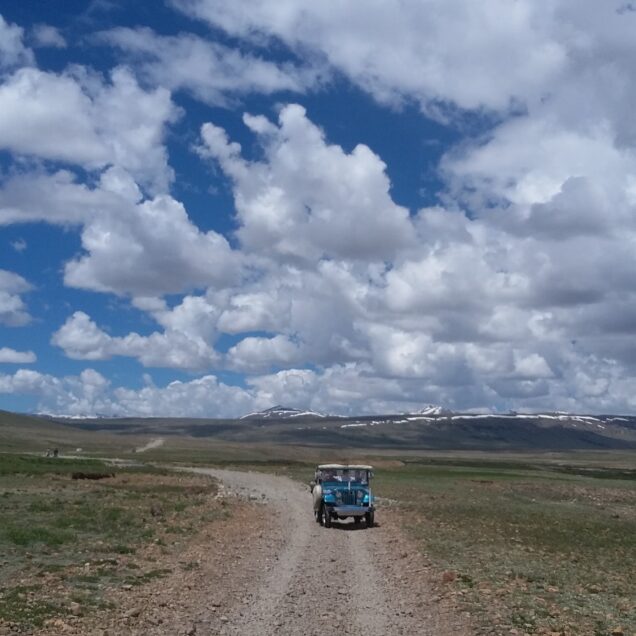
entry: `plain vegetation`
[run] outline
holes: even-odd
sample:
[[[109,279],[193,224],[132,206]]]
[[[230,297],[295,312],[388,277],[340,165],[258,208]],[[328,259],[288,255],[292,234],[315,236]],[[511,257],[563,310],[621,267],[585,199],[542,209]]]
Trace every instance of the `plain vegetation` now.
[[[109,607],[108,590],[114,587],[133,587],[170,573],[162,565],[162,556],[178,549],[181,542],[207,524],[228,515],[228,507],[213,500],[217,490],[215,481],[203,476],[174,474],[154,469],[117,469],[114,477],[97,480],[72,480],[72,472],[111,474],[113,467],[95,460],[51,459],[35,456],[0,454],[0,620],[20,631],[40,627],[47,621],[73,613],[86,614],[94,609]]]
[[[581,453],[393,452],[218,442],[210,439],[172,438],[163,446],[138,456],[131,452],[133,439],[122,436],[101,452],[169,465],[209,465],[278,472],[308,483],[316,463],[327,461],[369,463],[376,465],[375,491],[382,498],[377,519],[380,524],[389,516],[403,525],[430,563],[443,595],[453,596],[463,609],[470,612],[482,634],[636,635],[636,466],[632,452]],[[111,472],[113,468],[96,459],[53,460],[35,456],[0,453],[0,619],[31,627],[71,611],[72,603],[78,603],[83,613],[108,605],[108,586],[139,585],[168,573],[162,568],[162,555],[195,532],[198,525],[228,513],[227,509],[212,503],[216,484],[206,478],[171,474],[151,469],[115,469],[116,478],[92,482],[71,480],[71,472]]]

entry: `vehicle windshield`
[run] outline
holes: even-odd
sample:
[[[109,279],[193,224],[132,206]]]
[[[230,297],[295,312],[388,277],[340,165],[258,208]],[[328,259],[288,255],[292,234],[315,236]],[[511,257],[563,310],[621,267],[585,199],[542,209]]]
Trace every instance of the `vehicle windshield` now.
[[[368,470],[350,469],[322,469],[322,482],[351,483],[368,484]]]

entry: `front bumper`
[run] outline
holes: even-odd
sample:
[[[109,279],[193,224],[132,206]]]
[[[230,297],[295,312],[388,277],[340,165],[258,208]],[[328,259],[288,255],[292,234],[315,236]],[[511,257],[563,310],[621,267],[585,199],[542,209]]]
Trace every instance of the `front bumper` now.
[[[356,517],[363,516],[367,513],[373,511],[373,506],[367,506],[343,505],[337,505],[330,508],[334,514],[343,517]]]

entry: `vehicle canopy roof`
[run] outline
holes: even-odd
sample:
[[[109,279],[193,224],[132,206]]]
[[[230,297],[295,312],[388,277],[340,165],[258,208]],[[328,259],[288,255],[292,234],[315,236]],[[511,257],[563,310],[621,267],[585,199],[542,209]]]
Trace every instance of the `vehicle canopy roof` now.
[[[345,464],[347,465],[339,464],[323,464],[316,467],[320,470],[326,469],[355,470],[373,470],[373,467],[369,465],[363,465]]]

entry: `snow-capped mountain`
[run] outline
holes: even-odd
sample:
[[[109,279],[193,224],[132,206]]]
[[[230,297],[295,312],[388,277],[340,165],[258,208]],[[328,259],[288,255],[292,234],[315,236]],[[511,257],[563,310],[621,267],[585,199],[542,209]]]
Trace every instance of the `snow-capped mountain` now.
[[[323,418],[327,416],[321,413],[309,410],[301,410],[279,405],[275,406],[259,412],[249,413],[241,417],[240,419],[288,419],[305,417],[312,418]]]
[[[450,410],[438,405],[432,405],[430,404],[425,407],[417,412],[418,415],[435,416],[447,416],[453,414]]]

